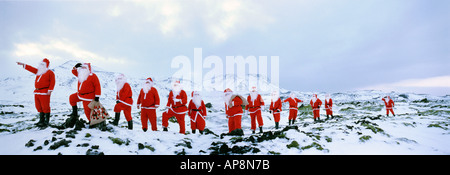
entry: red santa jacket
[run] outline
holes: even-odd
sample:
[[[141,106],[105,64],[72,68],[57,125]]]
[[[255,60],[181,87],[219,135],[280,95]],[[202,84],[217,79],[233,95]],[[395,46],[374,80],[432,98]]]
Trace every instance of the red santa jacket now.
[[[317,100],[313,103],[312,99],[310,102],[310,104],[313,110],[319,110],[319,108],[322,104],[322,101],[321,100],[317,98]]]
[[[130,87],[129,83],[125,83],[122,88],[119,92],[117,92],[116,96],[116,100],[128,106],[132,106],[133,102],[132,95],[131,85]]]
[[[235,96],[231,102],[232,103],[231,106],[229,106],[226,104],[225,103],[226,112],[227,116],[234,117],[236,115],[241,115],[243,114],[243,110],[241,104],[242,106],[243,101],[242,100],[239,96]]]
[[[384,98],[381,99],[384,101],[386,108],[391,108],[395,105],[392,99],[390,98],[389,97],[389,101],[386,102],[386,99]]]
[[[48,91],[53,91],[55,84],[55,76],[54,72],[49,69],[46,72],[41,75],[36,75],[35,83],[35,87],[34,94],[43,95],[47,95]],[[38,69],[29,65],[25,65],[24,68],[30,72],[34,74],[38,73]]]
[[[173,110],[173,112],[181,114],[181,113],[185,113],[184,114],[188,112],[186,105],[187,103],[187,95],[185,91],[183,90],[181,90],[179,94],[176,97],[175,95],[175,99],[179,99],[181,101],[176,102],[173,100],[174,96],[173,91],[170,91],[167,104],[166,106],[169,107],[171,107],[171,110]]]
[[[257,98],[253,101],[251,100],[251,96],[250,94],[247,98],[248,103],[249,103],[246,107],[246,108],[244,109],[249,110],[249,112],[253,112],[258,110],[262,106],[264,106],[264,102],[260,94],[258,94]]]
[[[137,105],[141,105],[141,108],[144,109],[154,109],[158,108],[160,104],[160,100],[158,92],[156,88],[152,87],[146,94],[142,88],[141,90],[137,101]]]
[[[296,109],[297,111],[298,107],[298,103],[300,102],[304,102],[303,101],[297,98],[294,98],[294,99],[290,97],[290,98],[285,99],[283,102],[289,102],[290,109]]]
[[[189,113],[188,111],[189,116],[194,116],[194,117],[199,114],[204,117],[208,114],[207,113],[205,105],[203,100],[202,99],[201,104],[202,105],[198,106],[193,102],[193,100],[190,100],[188,107]]]
[[[81,84],[78,80],[77,90],[78,94],[78,97],[82,100],[87,101],[91,101],[96,97],[100,97],[101,93],[101,86],[98,78],[95,73],[93,73],[91,72],[87,79],[83,82]],[[75,67],[72,71],[73,75],[77,77],[78,77],[78,72],[76,68]]]
[[[274,112],[274,113],[277,112],[278,109],[281,113],[282,109],[282,105],[281,100],[279,97],[274,103],[272,100],[270,107],[269,111],[270,110]]]

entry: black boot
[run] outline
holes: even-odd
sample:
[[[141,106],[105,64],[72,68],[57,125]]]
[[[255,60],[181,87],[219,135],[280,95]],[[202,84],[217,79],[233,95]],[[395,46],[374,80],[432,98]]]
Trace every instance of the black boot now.
[[[292,120],[289,120],[289,125],[291,125]]]
[[[131,119],[129,122],[128,120],[128,129],[131,130],[133,129],[133,123]]]
[[[194,128],[192,131],[192,134],[195,134],[196,130]]]
[[[118,126],[118,125],[120,118],[120,113],[115,113],[115,120],[114,118],[113,122],[109,122],[113,125],[116,126]]]
[[[252,130],[252,134],[255,134],[255,130]]]
[[[199,130],[199,132],[202,136],[203,133],[203,130]]]
[[[39,114],[39,121],[36,123],[35,124],[36,126],[41,127],[43,124],[45,120],[45,113],[41,112]]]
[[[328,120],[329,119],[329,115],[326,115],[327,118],[325,119]]]
[[[50,113],[45,113],[45,119],[43,125],[43,127],[47,127],[49,125],[50,117]]]
[[[295,122],[295,118],[293,121],[292,119],[292,124],[296,123]]]
[[[260,128],[259,126],[260,132],[261,133],[263,133],[262,125]]]
[[[275,129],[279,129],[279,122],[275,122]]]
[[[62,128],[73,128],[75,124],[78,120],[79,116],[78,115],[78,111],[77,111],[78,109],[76,105],[74,106],[72,106],[72,113],[71,113],[69,118],[67,119],[66,120],[64,124],[63,122]]]
[[[163,127],[163,131],[167,131],[166,132],[168,131],[167,127]]]

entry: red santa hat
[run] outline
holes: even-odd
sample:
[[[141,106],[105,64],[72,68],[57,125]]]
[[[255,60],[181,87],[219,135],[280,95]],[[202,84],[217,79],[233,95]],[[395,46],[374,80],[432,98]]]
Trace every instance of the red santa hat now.
[[[192,91],[191,96],[192,97],[194,97],[194,94],[199,94],[199,92],[197,91]]]
[[[224,90],[224,93],[229,92],[234,92],[229,88],[228,88]]]
[[[42,61],[46,63],[46,67],[48,68],[50,63],[48,59],[46,58],[45,57]]]
[[[92,73],[92,71],[91,64],[89,63],[83,63],[83,65],[81,65],[87,67],[90,73]]]

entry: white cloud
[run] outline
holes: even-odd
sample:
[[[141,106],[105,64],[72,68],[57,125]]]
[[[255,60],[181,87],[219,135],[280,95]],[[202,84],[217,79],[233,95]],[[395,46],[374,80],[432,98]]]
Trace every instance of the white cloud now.
[[[106,9],[108,15],[112,17],[126,16],[127,19],[132,19],[135,26],[148,27],[150,23],[152,27],[157,26],[160,32],[165,36],[190,36],[192,33],[204,31],[216,42],[221,42],[225,41],[234,35],[249,29],[261,29],[274,21],[274,17],[267,14],[268,11],[263,9],[261,5],[250,1],[229,0],[225,1],[194,1],[154,0],[145,1],[141,0],[129,0],[127,1],[117,2],[118,4],[110,6]]]
[[[395,83],[391,84],[394,86],[405,87],[449,87],[450,89],[450,75],[448,76],[441,76],[428,78],[422,79],[411,79],[405,80]]]
[[[265,12],[260,5],[247,1],[229,0],[231,1],[220,1],[216,4],[209,7],[207,12],[212,15],[206,15],[205,23],[205,27],[215,39],[215,40],[220,42],[226,40],[233,35],[237,33],[246,29],[252,28],[259,29],[273,22],[274,22],[274,18],[268,15],[266,10]]]
[[[369,86],[361,88],[358,88],[358,90],[364,90],[368,89],[373,90],[392,91],[403,92],[405,91],[419,93],[427,93],[437,95],[445,95],[450,93],[450,74],[445,76],[439,76],[420,79],[408,79],[392,83],[388,83]]]
[[[59,39],[53,38],[43,37],[41,41],[37,42],[32,42],[18,43],[14,44],[15,48],[12,52],[12,55],[21,59],[25,59],[48,58],[54,60],[63,60],[76,59],[81,61],[90,62],[94,64],[126,64],[131,62],[125,59],[121,58],[106,57],[93,52],[82,48],[77,44],[66,39]]]

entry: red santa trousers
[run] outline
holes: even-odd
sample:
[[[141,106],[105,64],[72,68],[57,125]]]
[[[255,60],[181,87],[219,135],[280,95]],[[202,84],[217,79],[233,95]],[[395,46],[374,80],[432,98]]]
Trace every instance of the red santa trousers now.
[[[205,121],[204,116],[201,115],[201,112],[197,111],[193,112],[192,112],[190,116],[191,125],[191,129],[194,130],[199,129],[197,130],[203,131],[205,127]]]
[[[388,116],[390,111],[393,115],[395,115],[392,107],[386,107],[386,113]]]
[[[50,95],[43,95],[35,94],[35,106],[38,112],[41,113],[49,113],[51,112],[50,105]]]
[[[117,103],[114,108],[114,112],[117,113],[121,113],[119,112],[124,111],[124,114],[127,121],[131,121],[132,120],[131,111],[131,106],[126,105],[128,104],[121,103]]]
[[[88,120],[89,122],[90,120],[90,116],[91,110],[88,106],[89,104],[92,100],[90,101],[82,100],[79,98],[77,93],[75,93],[70,95],[69,100],[71,106],[76,106],[78,101],[79,102],[81,101],[83,102],[83,106],[86,117]]]
[[[256,128],[256,120],[257,120],[259,125],[258,126],[260,127],[264,125],[263,122],[262,115],[261,117],[261,112],[260,108],[258,109],[257,110],[253,112],[248,112],[250,113],[251,121],[251,130],[255,130]]]
[[[279,122],[280,120],[280,112],[273,112],[273,115],[275,122]]]
[[[241,129],[241,125],[242,113],[238,114],[228,118],[228,122],[229,132],[230,132],[236,129]]]
[[[333,115],[332,108],[330,107],[328,108],[326,108],[326,115]]]
[[[297,115],[298,111],[298,109],[296,108],[292,108],[291,106],[289,113],[289,120],[296,120]]]
[[[172,108],[169,108],[168,111],[164,112],[162,115],[162,126],[167,128],[169,124],[168,122],[169,118],[175,116],[180,127],[180,129],[179,133],[184,134],[185,134],[185,115],[187,112],[176,113]]]
[[[320,108],[313,108],[313,112],[314,118],[315,119],[320,117]]]
[[[152,128],[152,131],[157,131],[157,124],[156,109],[148,109],[142,108],[141,111],[141,118],[142,128],[145,130],[149,129],[148,128],[148,122],[149,120]]]

